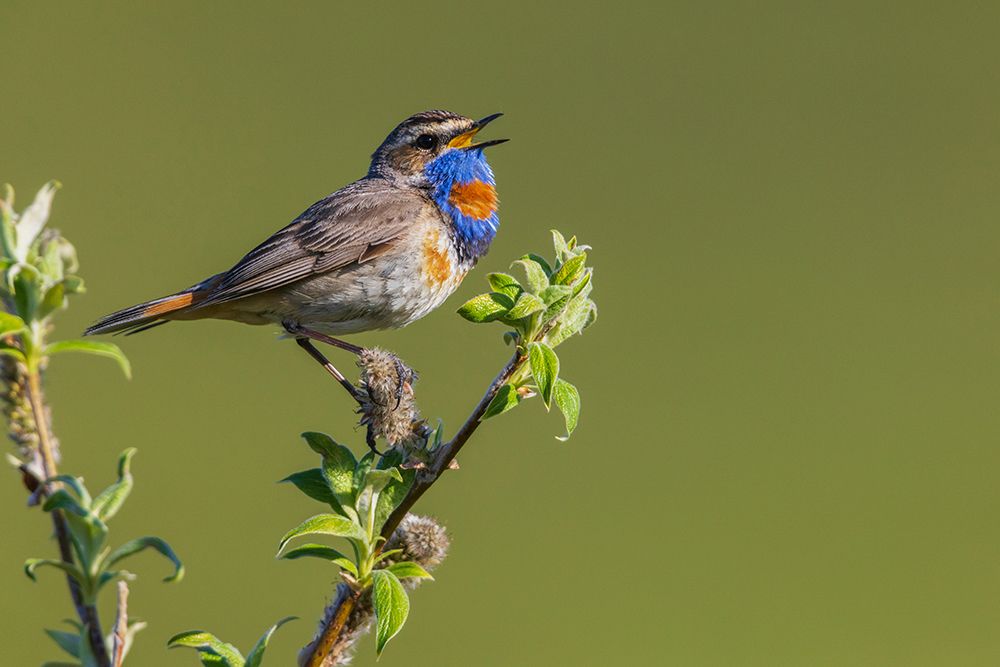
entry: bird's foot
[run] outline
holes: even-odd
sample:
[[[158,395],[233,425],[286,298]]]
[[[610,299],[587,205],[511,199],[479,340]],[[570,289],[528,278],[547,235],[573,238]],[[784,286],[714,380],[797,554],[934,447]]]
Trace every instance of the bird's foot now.
[[[366,432],[366,439],[365,437],[366,444],[371,451],[380,457],[386,456],[389,452],[383,453],[377,449],[373,425],[369,422]]]

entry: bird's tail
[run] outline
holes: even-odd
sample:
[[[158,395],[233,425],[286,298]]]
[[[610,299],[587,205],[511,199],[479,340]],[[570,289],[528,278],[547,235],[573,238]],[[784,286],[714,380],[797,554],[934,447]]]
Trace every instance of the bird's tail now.
[[[166,322],[189,308],[198,300],[195,287],[175,294],[150,301],[117,311],[104,317],[86,329],[84,335],[125,332],[126,335],[139,332]]]

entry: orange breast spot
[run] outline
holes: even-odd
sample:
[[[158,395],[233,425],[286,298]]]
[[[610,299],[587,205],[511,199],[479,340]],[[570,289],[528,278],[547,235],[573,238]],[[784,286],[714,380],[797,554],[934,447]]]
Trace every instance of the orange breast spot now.
[[[442,248],[439,230],[431,230],[424,239],[423,248],[423,271],[425,281],[431,286],[439,286],[450,280],[452,276],[452,267],[447,248]]]
[[[452,187],[449,197],[449,202],[465,215],[481,220],[487,219],[496,211],[498,201],[495,186],[478,180],[467,183],[455,183]]]

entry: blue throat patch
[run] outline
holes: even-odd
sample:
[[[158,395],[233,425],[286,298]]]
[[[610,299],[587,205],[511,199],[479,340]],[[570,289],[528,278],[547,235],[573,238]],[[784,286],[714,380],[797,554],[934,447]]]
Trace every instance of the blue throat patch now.
[[[494,175],[481,149],[450,149],[425,167],[425,173],[433,187],[432,197],[437,204],[451,219],[459,257],[463,260],[470,259],[474,261],[485,255],[498,229],[499,219],[495,209],[485,218],[477,218],[464,212],[451,201],[453,188],[478,181],[491,186],[495,185]]]

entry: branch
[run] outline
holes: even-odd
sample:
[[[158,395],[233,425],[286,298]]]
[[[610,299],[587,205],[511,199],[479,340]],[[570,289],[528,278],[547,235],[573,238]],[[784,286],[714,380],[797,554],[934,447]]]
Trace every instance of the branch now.
[[[527,358],[517,350],[512,357],[496,377],[478,404],[462,426],[452,439],[439,448],[430,467],[419,472],[410,491],[393,513],[389,517],[380,533],[387,541],[402,520],[419,498],[440,478],[441,474],[450,468],[458,453],[478,428],[481,422],[481,418],[501,387],[509,381],[525,362]]]
[[[129,591],[126,581],[123,580],[118,582],[117,589],[118,596],[117,601],[117,614],[114,629],[113,667],[122,667],[125,655],[125,649],[128,626],[128,621],[127,602]]]
[[[44,477],[49,480],[58,474],[55,457],[55,444],[50,428],[47,410],[41,386],[40,372],[36,367],[26,370],[29,403],[38,437],[38,450],[41,460]],[[99,667],[112,667],[108,654],[96,606],[86,604],[79,586],[75,580],[67,576],[70,593],[80,621],[88,630],[89,643]],[[62,561],[70,564],[74,562],[68,528],[61,510],[53,510],[51,514],[55,533]]]
[[[439,447],[430,466],[419,470],[411,489],[386,521],[381,531],[385,546],[403,519],[416,502],[440,477],[447,470],[451,468],[458,453],[479,427],[483,415],[498,392],[526,362],[527,357],[518,349],[496,377],[470,415],[451,440]],[[344,650],[350,647],[350,643],[339,641],[346,628],[346,623],[361,597],[360,592],[352,595],[339,595],[333,603],[334,609],[329,609],[325,617],[325,624],[318,639],[307,650],[311,648],[311,654],[303,655],[300,663],[306,667],[331,667],[337,664]]]

